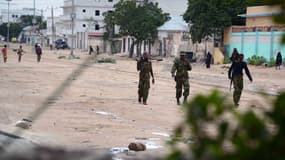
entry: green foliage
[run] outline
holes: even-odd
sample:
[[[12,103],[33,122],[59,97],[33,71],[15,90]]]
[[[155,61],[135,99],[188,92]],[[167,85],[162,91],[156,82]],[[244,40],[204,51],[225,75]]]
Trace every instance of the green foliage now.
[[[23,15],[20,17],[21,25],[21,26],[25,27],[26,26],[30,26],[34,24],[32,24],[33,16],[34,15]],[[41,24],[43,21],[41,16],[35,16],[36,22],[36,24]]]
[[[98,60],[97,59],[97,63],[111,63],[115,64],[116,62],[116,60],[111,58],[102,58]]]
[[[259,56],[253,55],[253,56],[248,58],[247,61],[248,64],[252,65],[256,65],[257,66],[261,65],[266,62],[266,60],[263,56]]]
[[[224,61],[224,64],[230,64],[231,62],[231,61],[229,57],[226,57]]]
[[[285,59],[284,57],[282,61],[283,65],[285,65]]]
[[[274,62],[276,62],[274,58],[272,58],[267,62],[267,66],[270,67],[274,67],[276,63]]]
[[[19,25],[21,24],[15,23],[10,23],[9,35],[9,39],[11,42],[12,37],[14,37],[18,38],[18,36],[20,33],[22,29],[23,28]],[[3,37],[7,37],[7,23],[4,23],[0,25],[0,35],[5,36]]]
[[[237,16],[239,14],[245,13],[246,9],[246,0],[211,0],[207,1],[203,0],[188,0],[188,8],[183,16],[186,21],[192,23],[191,29],[190,31],[193,42],[201,42],[202,39],[213,36],[214,35],[221,36],[224,28],[229,26],[233,24],[240,25],[244,24],[244,20]]]
[[[137,1],[133,0],[124,1],[126,0],[121,0],[113,7],[115,8],[114,12],[107,13],[105,17],[105,21],[107,25],[107,32],[113,32],[114,25],[120,26],[120,35],[127,35],[135,37],[139,42],[150,39],[154,41],[157,36],[157,28],[162,25],[169,19],[169,15],[163,12],[161,8],[159,8],[157,3],[148,2],[144,2],[143,5],[137,5]]]
[[[239,160],[268,159],[280,160],[284,159],[285,135],[285,92],[277,97],[273,104],[272,110],[268,112],[262,111],[258,115],[254,112],[250,110],[242,113],[237,112],[231,104],[227,100],[226,96],[221,95],[220,91],[214,91],[209,95],[199,95],[194,97],[192,101],[184,106],[184,110],[186,114],[184,122],[177,127],[175,131],[175,138],[170,144],[173,152],[166,158],[169,160],[181,160],[185,159],[204,160]],[[180,150],[181,143],[177,139],[189,138],[191,136],[195,143],[186,143],[187,149]],[[185,158],[186,153],[191,153],[192,158]]]

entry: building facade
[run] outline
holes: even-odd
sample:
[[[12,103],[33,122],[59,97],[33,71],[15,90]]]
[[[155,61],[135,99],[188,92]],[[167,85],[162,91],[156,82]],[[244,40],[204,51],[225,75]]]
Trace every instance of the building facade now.
[[[285,34],[285,26],[275,24],[273,21],[273,16],[281,13],[281,9],[277,6],[273,7],[265,6],[260,6],[256,7],[247,7],[247,13],[239,16],[246,18],[246,26],[234,26],[230,27],[225,30],[224,40],[224,44],[226,53],[230,56],[231,52],[233,48],[237,48],[239,52],[244,54],[246,59],[254,55],[259,56],[263,56],[268,60],[275,57],[277,52],[281,51],[281,53],[285,53],[285,47],[280,44],[282,36]]]
[[[119,1],[117,0],[73,0],[74,4],[72,7],[72,0],[65,0],[63,7],[63,15],[59,17],[53,19],[55,30],[53,34],[52,27],[52,17],[48,17],[47,28],[47,33],[51,40],[50,41],[51,43],[55,40],[51,37],[61,38],[59,37],[66,39],[69,46],[72,47],[72,39],[74,39],[73,46],[74,48],[83,49],[87,49],[89,45],[102,45],[102,41],[104,32],[105,31],[104,26],[104,18],[103,14],[106,12],[109,12],[113,10],[113,6]],[[72,24],[71,17],[74,9],[74,26]],[[72,25],[74,29],[74,33],[72,36]]]

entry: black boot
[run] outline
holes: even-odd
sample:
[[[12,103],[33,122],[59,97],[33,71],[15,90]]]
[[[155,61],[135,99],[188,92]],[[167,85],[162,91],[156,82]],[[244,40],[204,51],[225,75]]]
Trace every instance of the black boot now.
[[[138,102],[141,103],[142,102],[141,97],[138,97]]]
[[[180,101],[178,97],[177,100],[177,105],[180,105]]]

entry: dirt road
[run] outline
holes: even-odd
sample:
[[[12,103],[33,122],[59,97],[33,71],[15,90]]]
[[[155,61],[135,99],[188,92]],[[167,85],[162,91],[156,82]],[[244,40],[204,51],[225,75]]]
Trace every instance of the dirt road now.
[[[54,99],[49,101],[49,107],[45,111],[34,123],[31,129],[25,131],[24,135],[37,141],[55,145],[93,149],[100,148],[125,147],[132,141],[148,139],[151,146],[154,147],[165,146],[164,142],[168,139],[172,132],[174,127],[181,121],[183,114],[179,106],[176,105],[175,94],[175,84],[170,75],[171,59],[167,59],[161,62],[153,61],[154,72],[156,80],[156,84],[151,86],[148,107],[137,103],[137,95],[138,75],[135,61],[117,56],[112,56],[117,60],[117,64],[100,64],[93,61],[85,65],[86,69],[79,77],[74,76],[70,79],[71,85],[66,88],[61,95]],[[65,59],[58,59],[59,56],[68,55],[68,51],[44,51],[42,62],[36,63],[36,56],[29,51],[31,50],[26,48],[27,52],[22,58],[22,62],[18,64],[15,52],[10,51],[8,57],[8,63],[4,64],[2,59],[0,59],[0,86],[1,90],[0,95],[1,108],[0,116],[1,120],[0,125],[1,130],[12,130],[15,122],[24,118],[29,118],[33,111],[37,109],[48,96],[62,84],[66,79],[86,58],[91,58],[85,53],[75,52],[82,58],[73,60]],[[242,111],[252,108],[248,107],[254,104],[256,110],[270,107],[264,102],[264,98],[259,96],[256,92],[258,88],[263,88],[269,93],[273,95],[278,94],[279,91],[285,89],[285,67],[278,71],[273,68],[250,67],[255,82],[251,84],[245,77],[245,90],[238,110]],[[227,68],[222,68],[222,65],[216,65],[209,69],[200,64],[193,64],[193,70],[190,74],[191,98],[195,95],[201,93],[209,93],[212,89],[217,88],[228,94],[230,100],[229,83],[227,76]]]

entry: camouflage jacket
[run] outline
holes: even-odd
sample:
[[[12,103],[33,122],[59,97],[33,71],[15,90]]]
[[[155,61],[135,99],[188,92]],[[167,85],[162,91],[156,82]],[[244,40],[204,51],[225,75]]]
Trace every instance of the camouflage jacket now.
[[[176,78],[187,78],[187,79],[189,78],[188,71],[191,71],[192,70],[192,66],[191,65],[187,60],[175,59],[174,62],[173,67],[172,65],[171,73],[174,75],[176,71]]]
[[[141,72],[140,73],[139,76],[141,80],[146,80],[150,79],[150,76],[154,77],[153,76],[152,63],[150,61],[146,60],[141,60],[137,62],[137,70]]]

